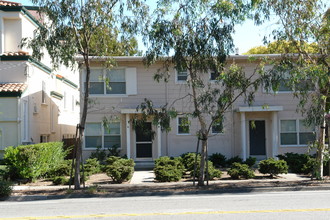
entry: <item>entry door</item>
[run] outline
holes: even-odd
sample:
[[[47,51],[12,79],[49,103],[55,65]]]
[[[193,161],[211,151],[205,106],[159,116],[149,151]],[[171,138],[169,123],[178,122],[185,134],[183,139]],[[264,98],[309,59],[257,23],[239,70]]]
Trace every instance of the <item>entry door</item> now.
[[[147,122],[140,126],[136,126],[135,130],[136,136],[136,158],[152,158],[152,127],[151,122]]]
[[[258,120],[254,121],[250,121],[249,123],[250,151],[250,155],[266,155],[266,146],[265,127],[265,121],[263,120]]]

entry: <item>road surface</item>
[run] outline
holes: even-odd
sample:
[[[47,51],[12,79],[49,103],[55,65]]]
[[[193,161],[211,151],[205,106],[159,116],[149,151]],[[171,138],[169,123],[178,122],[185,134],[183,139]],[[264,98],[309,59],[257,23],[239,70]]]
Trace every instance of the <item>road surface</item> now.
[[[124,219],[168,219],[172,220],[179,219],[242,219],[246,220],[251,219],[264,219],[283,219],[287,220],[292,219],[316,219],[320,220],[325,219],[330,219],[330,191],[298,191],[296,192],[278,192],[256,193],[196,195],[164,196],[133,197],[111,198],[88,198],[49,200],[35,201],[13,202],[0,202],[0,220],[8,220],[55,219]]]

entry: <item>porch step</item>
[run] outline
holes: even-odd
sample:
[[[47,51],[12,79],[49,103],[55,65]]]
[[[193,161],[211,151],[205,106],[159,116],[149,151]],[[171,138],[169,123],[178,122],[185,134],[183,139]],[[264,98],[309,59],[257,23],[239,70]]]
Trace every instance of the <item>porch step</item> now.
[[[135,170],[152,170],[154,167],[154,161],[135,161]]]

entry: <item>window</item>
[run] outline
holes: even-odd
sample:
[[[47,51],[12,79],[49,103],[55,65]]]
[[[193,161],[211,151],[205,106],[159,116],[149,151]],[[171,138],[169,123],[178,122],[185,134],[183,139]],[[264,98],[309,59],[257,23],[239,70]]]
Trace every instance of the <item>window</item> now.
[[[67,94],[64,90],[63,103],[64,101],[63,107],[64,105],[64,109],[67,109],[67,102],[68,96],[67,98]]]
[[[315,140],[314,128],[305,126],[303,120],[281,120],[281,124],[280,126],[281,130],[280,137],[281,141],[281,145],[306,145],[310,142]]]
[[[212,134],[216,134],[223,133],[223,124],[220,122],[215,122],[212,126]]]
[[[211,71],[210,74],[210,80],[213,81],[217,80],[218,76],[219,78],[219,73],[215,71]]]
[[[182,71],[177,71],[177,79],[176,77],[177,82],[186,82],[188,78],[188,74],[187,70],[180,70]]]
[[[119,122],[112,122],[107,125],[107,127],[103,127],[101,123],[86,123],[85,134],[85,148],[95,148],[99,147],[104,148],[110,148],[114,146],[116,146],[120,147],[121,145],[120,124]]]
[[[98,69],[91,69],[90,82],[90,94],[126,94],[126,86],[125,69],[114,69],[110,70]]]
[[[190,132],[190,122],[188,118],[189,117],[178,117],[178,134],[189,134]]]
[[[49,141],[49,135],[41,135],[40,138],[40,143],[45,143]]]
[[[45,104],[46,102],[46,86],[44,81],[42,81],[42,103]]]

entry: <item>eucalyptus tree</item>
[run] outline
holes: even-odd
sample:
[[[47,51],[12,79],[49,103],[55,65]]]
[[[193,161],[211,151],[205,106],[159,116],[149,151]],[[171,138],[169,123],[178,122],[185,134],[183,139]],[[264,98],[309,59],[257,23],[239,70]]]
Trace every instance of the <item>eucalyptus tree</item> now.
[[[237,0],[218,1],[214,0],[160,0],[152,17],[154,18],[146,37],[148,44],[145,61],[149,65],[160,60],[164,64],[153,77],[158,81],[163,80],[168,81],[171,70],[184,71],[187,75],[186,85],[188,94],[176,98],[173,102],[180,100],[190,103],[191,108],[180,112],[173,103],[167,103],[158,110],[153,105],[151,100],[147,100],[139,106],[146,114],[154,116],[154,122],[160,124],[163,129],[168,130],[171,117],[184,112],[197,120],[199,125],[197,137],[201,142],[201,158],[198,185],[204,185],[207,156],[207,145],[211,130],[213,125],[222,126],[225,114],[238,98],[243,97],[249,103],[253,102],[254,94],[262,80],[263,76],[259,75],[257,70],[249,75],[244,72],[243,68],[235,64],[229,65],[226,61],[228,54],[234,50],[233,36],[235,25],[245,20],[252,6],[249,2]],[[214,84],[210,83],[208,75],[212,71],[214,78]]]
[[[74,68],[77,63],[75,59],[76,55],[81,55],[83,59],[82,65],[86,68],[86,73],[85,84],[82,101],[83,105],[80,120],[78,127],[79,133],[78,144],[75,151],[76,155],[74,185],[76,190],[80,188],[80,172],[82,143],[87,113],[90,83],[90,56],[100,56],[116,54],[118,52],[115,47],[108,47],[115,41],[130,43],[132,35],[139,31],[141,26],[141,22],[146,21],[148,8],[142,0],[128,0],[124,1],[116,0],[32,0],[35,5],[39,6],[39,11],[42,18],[42,26],[36,30],[33,39],[25,39],[22,43],[32,48],[34,57],[40,59],[44,54],[44,47],[52,60],[55,69],[62,64],[66,66]],[[110,58],[109,63],[112,63]]]
[[[308,0],[304,1],[296,0],[272,0],[270,1],[263,1],[258,7],[256,18],[261,19],[270,19],[270,13],[273,13],[272,20],[276,22],[276,28],[272,33],[272,39],[290,42],[287,44],[283,45],[282,59],[273,63],[274,67],[271,71],[276,79],[286,79],[287,84],[292,90],[299,101],[298,109],[306,116],[306,120],[307,125],[319,127],[318,137],[315,144],[317,148],[317,167],[316,176],[319,180],[323,178],[323,163],[325,151],[325,141],[326,115],[330,113],[330,109],[328,104],[330,93],[330,10],[329,2],[321,0]],[[314,54],[308,49],[310,44],[314,45]],[[276,90],[279,84],[274,83],[272,88]]]

